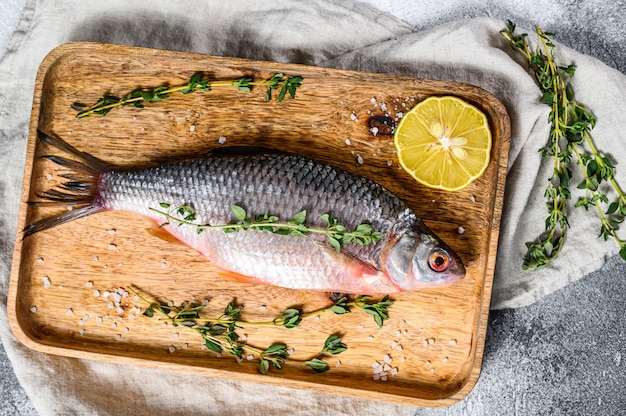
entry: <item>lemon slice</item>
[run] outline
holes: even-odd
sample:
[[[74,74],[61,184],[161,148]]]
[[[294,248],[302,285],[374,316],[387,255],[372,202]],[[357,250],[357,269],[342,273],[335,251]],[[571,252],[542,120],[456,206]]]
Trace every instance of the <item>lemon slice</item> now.
[[[456,191],[464,188],[483,174],[489,163],[492,140],[491,133],[486,115],[474,106],[456,97],[445,96],[427,98],[416,105],[403,116],[394,133],[394,141],[400,164],[415,180],[429,187],[449,191]]]

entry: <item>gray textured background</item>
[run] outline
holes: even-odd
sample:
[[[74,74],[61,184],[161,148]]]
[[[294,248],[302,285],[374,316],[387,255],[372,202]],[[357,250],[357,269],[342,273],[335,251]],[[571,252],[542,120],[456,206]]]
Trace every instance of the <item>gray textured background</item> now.
[[[626,264],[616,257],[609,260],[603,268],[528,307],[511,310],[492,311],[489,318],[482,373],[477,385],[465,400],[449,408],[418,410],[417,415],[626,415]],[[545,30],[556,32],[559,41],[579,51],[593,56],[626,74],[626,54],[623,46],[626,42],[626,2],[615,2],[570,0],[536,1],[531,5],[519,0],[461,2],[449,0],[425,5],[413,14],[398,8],[395,0],[368,0],[370,4],[406,21],[417,28],[426,28],[455,19],[484,16],[515,20],[522,28],[538,24]],[[0,348],[0,415],[36,415],[35,411],[15,376],[3,348]],[[0,15],[0,50],[4,50],[17,23],[23,4],[22,0],[3,0]]]

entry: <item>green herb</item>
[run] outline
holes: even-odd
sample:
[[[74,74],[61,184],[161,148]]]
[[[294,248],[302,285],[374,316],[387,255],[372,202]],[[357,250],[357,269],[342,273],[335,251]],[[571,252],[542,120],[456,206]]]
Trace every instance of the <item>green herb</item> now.
[[[338,220],[326,214],[321,215],[322,220],[327,224],[325,228],[310,227],[306,225],[307,214],[306,210],[298,212],[288,222],[281,222],[277,216],[267,214],[250,216],[243,207],[234,205],[230,207],[235,220],[227,224],[220,225],[202,224],[196,224],[196,212],[191,206],[174,207],[167,203],[160,203],[161,210],[152,208],[150,209],[164,216],[166,220],[161,226],[169,225],[171,221],[179,226],[187,225],[196,227],[198,234],[207,229],[220,229],[227,233],[245,230],[265,230],[280,235],[303,236],[313,233],[325,235],[328,239],[329,245],[339,252],[341,247],[351,243],[355,243],[362,246],[376,243],[383,237],[382,233],[375,231],[370,224],[362,223],[353,231],[347,230],[345,226],[338,224]]]
[[[77,117],[84,118],[93,115],[105,116],[115,107],[132,106],[143,109],[145,103],[155,103],[167,98],[174,92],[188,94],[197,91],[210,92],[213,88],[226,87],[233,87],[240,91],[250,92],[254,86],[266,87],[265,100],[270,102],[273,90],[279,91],[277,99],[279,102],[283,101],[287,93],[293,98],[295,98],[296,89],[301,86],[302,80],[301,76],[285,77],[283,73],[276,73],[270,78],[265,81],[255,81],[250,77],[244,77],[230,81],[211,81],[198,73],[191,76],[187,84],[173,87],[161,86],[151,89],[138,88],[120,98],[106,93],[93,105],[89,106],[76,102],[72,104],[72,108],[78,112]]]
[[[544,267],[557,257],[563,246],[569,225],[567,217],[568,207],[567,201],[571,199],[569,184],[572,174],[572,165],[577,164],[581,171],[584,179],[577,188],[585,191],[584,195],[577,200],[575,207],[595,207],[600,219],[600,229],[599,236],[606,240],[611,238],[620,246],[620,256],[626,261],[626,242],[615,234],[626,215],[626,198],[614,178],[614,167],[610,160],[597,150],[590,134],[597,120],[588,109],[574,100],[574,91],[569,83],[575,72],[575,65],[558,66],[554,59],[555,44],[551,40],[554,34],[544,32],[537,27],[538,44],[533,52],[526,40],[527,34],[515,35],[516,25],[509,21],[506,29],[501,31],[502,35],[508,39],[514,48],[521,52],[528,61],[531,70],[542,94],[540,101],[552,107],[549,119],[551,126],[549,141],[540,151],[543,156],[553,158],[553,170],[544,194],[549,212],[545,222],[546,231],[533,243],[528,243],[528,249],[523,262],[523,269],[539,269]],[[614,200],[610,201],[609,196],[600,189],[601,183],[607,183],[617,196]]]
[[[316,372],[324,372],[329,370],[330,368],[327,362],[322,359],[325,355],[336,355],[347,350],[347,346],[342,343],[342,338],[337,335],[330,335],[326,340],[323,348],[321,352],[314,358],[310,360],[305,362],[305,365],[309,366]]]
[[[201,336],[208,350],[221,354],[224,350],[242,360],[245,354],[251,354],[259,359],[258,369],[260,373],[267,374],[271,367],[280,370],[289,357],[289,349],[285,343],[275,343],[264,349],[252,346],[243,341],[237,331],[245,326],[276,326],[288,328],[300,327],[303,319],[331,311],[337,314],[349,313],[353,306],[365,311],[374,310],[378,311],[374,316],[377,323],[382,327],[382,321],[388,317],[387,308],[393,304],[386,295],[381,301],[374,301],[370,297],[360,296],[354,301],[349,302],[347,297],[342,298],[330,307],[304,313],[300,309],[290,308],[284,310],[280,315],[269,321],[250,322],[241,320],[241,306],[236,306],[233,302],[229,302],[221,316],[212,318],[202,317],[200,313],[209,303],[200,304],[184,302],[179,306],[174,306],[170,303],[148,301],[135,290],[129,289],[137,298],[147,305],[143,315],[152,318],[158,315],[176,327],[182,326],[194,331]],[[326,356],[339,354],[347,349],[340,336],[336,334],[332,334],[327,338],[321,351],[311,359],[303,361],[291,360],[305,365],[317,372],[323,372],[329,369],[328,364],[322,359]]]

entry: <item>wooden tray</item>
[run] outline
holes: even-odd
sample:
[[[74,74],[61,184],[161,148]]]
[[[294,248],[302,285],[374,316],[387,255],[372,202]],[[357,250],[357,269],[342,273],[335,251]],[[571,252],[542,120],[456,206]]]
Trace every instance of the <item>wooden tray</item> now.
[[[142,304],[126,297],[119,308],[101,295],[134,285],[146,293],[179,302],[209,299],[208,313],[215,317],[233,299],[244,306],[245,320],[270,320],[289,306],[300,305],[309,312],[329,303],[317,293],[227,282],[217,276],[213,265],[188,247],[155,238],[150,232],[151,221],[128,213],[109,212],[78,220],[23,240],[19,231],[16,240],[8,303],[10,323],[15,335],[30,348],[52,354],[185,371],[196,374],[310,389],[322,392],[421,406],[447,406],[464,398],[475,384],[480,372],[496,254],[509,143],[509,120],[504,106],[489,93],[471,85],[410,78],[93,43],[69,43],[51,51],[38,71],[30,128],[18,230],[34,220],[56,212],[54,208],[30,207],[25,202],[49,187],[56,168],[39,157],[51,151],[35,139],[37,129],[56,134],[79,149],[110,163],[127,167],[153,165],[168,160],[204,154],[217,147],[229,145],[257,145],[302,154],[376,180],[407,201],[434,231],[459,253],[467,267],[467,278],[452,287],[394,295],[389,319],[381,330],[367,314],[356,311],[348,315],[323,314],[319,319],[310,318],[299,328],[243,329],[250,344],[262,346],[281,340],[294,349],[294,358],[306,359],[316,352],[330,333],[341,332],[349,350],[330,360],[331,370],[321,375],[295,363],[265,376],[257,373],[257,361],[238,363],[232,355],[219,356],[201,347],[204,341],[191,330],[167,326],[132,309]],[[397,164],[391,131],[383,122],[394,122],[417,102],[429,96],[453,94],[471,102],[487,114],[493,134],[492,162],[481,178],[461,192],[449,193],[428,189],[416,183]],[[92,104],[105,92],[122,95],[138,87],[184,84],[197,71],[216,79],[229,80],[249,75],[261,81],[278,72],[305,78],[294,99],[264,101],[264,90],[258,87],[248,94],[229,88],[186,95],[179,94],[141,109],[129,107],[114,110],[105,117],[76,118],[70,105],[76,101]],[[398,373],[385,381],[373,379],[373,364],[388,355]]]

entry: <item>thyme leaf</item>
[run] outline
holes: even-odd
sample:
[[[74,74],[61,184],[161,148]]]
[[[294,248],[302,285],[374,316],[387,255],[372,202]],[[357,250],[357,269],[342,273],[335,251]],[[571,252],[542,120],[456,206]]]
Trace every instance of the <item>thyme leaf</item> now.
[[[210,92],[213,88],[226,87],[233,87],[240,91],[251,92],[254,86],[266,87],[265,102],[270,101],[274,90],[280,90],[277,96],[277,101],[283,101],[287,93],[295,99],[296,90],[301,87],[303,78],[299,76],[286,76],[282,73],[276,73],[265,81],[254,81],[252,77],[243,77],[229,81],[213,81],[203,77],[201,73],[194,73],[186,84],[171,87],[164,85],[153,88],[137,88],[121,97],[116,96],[105,92],[93,105],[89,106],[75,101],[71,106],[77,113],[76,117],[85,118],[92,115],[105,116],[113,109],[117,107],[132,106],[136,108],[144,108],[144,103],[155,103],[170,97],[172,93],[179,92],[183,94],[189,94],[197,91]]]
[[[350,231],[344,226],[338,223],[338,219],[325,214],[320,216],[327,226],[322,228],[306,225],[307,211],[303,210],[293,215],[289,221],[281,222],[279,217],[266,213],[261,215],[250,216],[243,207],[234,205],[230,207],[235,220],[227,224],[217,225],[196,223],[196,211],[189,205],[174,207],[170,204],[162,202],[158,205],[163,209],[149,208],[153,211],[164,216],[166,220],[161,226],[169,225],[171,223],[196,227],[197,232],[201,233],[208,229],[220,229],[227,233],[240,231],[255,230],[264,230],[280,235],[303,236],[311,234],[321,234],[326,236],[330,246],[339,252],[343,246],[353,243],[363,246],[376,243],[383,237],[382,233],[377,231],[368,223],[362,223],[354,230]]]
[[[540,101],[552,108],[549,117],[551,128],[548,142],[540,151],[543,157],[552,158],[553,170],[544,193],[549,214],[545,221],[545,231],[533,242],[527,243],[528,248],[522,264],[523,269],[542,269],[558,256],[564,244],[569,224],[567,217],[571,195],[569,187],[574,165],[578,166],[584,179],[576,188],[585,191],[573,206],[587,209],[591,206],[595,207],[600,220],[599,237],[605,240],[612,239],[619,245],[621,258],[626,260],[626,242],[617,236],[618,227],[626,217],[626,197],[614,177],[614,164],[596,148],[590,133],[596,123],[596,119],[589,109],[574,100],[574,92],[570,82],[575,73],[575,65],[559,66],[555,61],[555,45],[551,39],[554,35],[543,31],[536,26],[537,47],[533,50],[527,41],[527,33],[515,34],[516,25],[509,20],[506,28],[500,32],[528,61],[530,70],[533,75],[541,93]],[[599,186],[605,182],[616,196],[611,199]]]
[[[386,295],[381,301],[376,301],[366,296],[359,296],[354,302],[348,302],[347,297],[342,298],[329,307],[306,313],[294,308],[287,308],[271,321],[244,321],[241,317],[242,307],[236,305],[233,301],[229,302],[219,317],[205,317],[200,314],[209,303],[183,302],[178,306],[162,301],[153,302],[140,295],[136,289],[128,289],[146,306],[143,315],[149,318],[159,317],[175,327],[185,327],[195,332],[202,337],[208,350],[221,354],[225,351],[241,360],[250,355],[259,359],[258,370],[261,374],[267,374],[272,367],[280,371],[288,360],[307,366],[319,373],[327,371],[331,368],[323,358],[340,354],[348,349],[341,336],[333,334],[327,337],[320,352],[308,360],[297,360],[289,357],[291,351],[285,343],[277,342],[264,349],[249,344],[236,332],[246,326],[281,326],[287,328],[299,327],[304,319],[331,311],[337,314],[348,313],[350,307],[355,306],[365,311],[373,310],[382,311],[380,319],[387,319],[387,308],[393,304]],[[338,313],[337,307],[341,307],[342,312]]]

